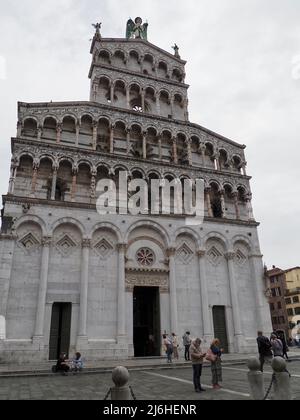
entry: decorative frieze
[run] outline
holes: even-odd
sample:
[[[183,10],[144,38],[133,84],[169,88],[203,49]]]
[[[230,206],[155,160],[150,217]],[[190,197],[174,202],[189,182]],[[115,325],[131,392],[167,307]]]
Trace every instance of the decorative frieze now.
[[[163,273],[148,271],[150,272],[133,272],[127,270],[126,275],[126,292],[133,292],[134,287],[160,287],[160,293],[169,293],[169,277],[168,273]]]

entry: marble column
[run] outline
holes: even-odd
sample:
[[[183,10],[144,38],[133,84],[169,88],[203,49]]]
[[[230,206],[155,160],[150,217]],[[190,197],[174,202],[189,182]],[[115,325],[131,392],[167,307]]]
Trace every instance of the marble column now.
[[[209,343],[213,340],[213,331],[211,322],[211,318],[209,302],[208,290],[208,286],[206,273],[205,260],[206,250],[199,250],[197,253],[198,257],[199,267],[200,291],[201,295],[201,304],[203,324],[203,336],[206,342]]]
[[[231,303],[232,307],[233,321],[235,341],[235,348],[236,352],[240,352],[241,348],[244,343],[244,337],[242,331],[241,319],[239,301],[238,291],[236,283],[234,263],[235,256],[235,252],[231,251],[225,255],[228,263],[228,269],[230,289]]]
[[[76,146],[80,145],[79,144],[80,127],[80,125],[78,122],[76,125]]]
[[[248,194],[250,195],[247,195],[246,200],[247,209],[248,213],[248,217],[249,221],[254,221],[255,219],[253,211],[252,202],[252,194]]]
[[[71,195],[71,201],[74,202],[76,201],[77,183],[77,180],[78,170],[79,169],[75,168],[72,171],[72,178]]]
[[[206,145],[203,143],[201,143],[199,149],[201,153],[202,163],[203,167],[205,167],[205,161]]]
[[[144,88],[141,92],[141,104],[143,112],[145,112],[145,93]]]
[[[123,242],[118,245],[118,293],[117,302],[118,302],[117,306],[118,310],[117,317],[117,338],[118,342],[125,340],[126,336],[126,298],[125,275],[125,258],[127,246]]]
[[[37,140],[40,141],[42,137],[43,129],[43,127],[39,126],[37,132]]]
[[[216,152],[214,156],[215,162],[215,166],[216,170],[221,171],[220,162],[220,156],[219,152]]]
[[[187,148],[188,158],[189,164],[191,167],[193,163],[192,154],[191,140],[189,138],[187,141]]]
[[[33,168],[33,172],[31,186],[31,197],[35,197],[38,173],[39,168],[37,164],[34,164]]]
[[[96,196],[96,180],[97,170],[92,170],[91,174],[91,178],[90,195],[90,200],[92,204],[95,200]]]
[[[226,218],[226,210],[225,195],[225,191],[223,190],[220,191],[220,196],[222,212],[222,218]]]
[[[98,128],[98,123],[99,122],[95,121],[93,123],[93,135],[92,140],[93,146],[93,150],[96,150],[97,148],[97,144]]]
[[[157,115],[160,115],[160,95],[158,92],[156,95],[156,109]]]
[[[130,89],[127,85],[126,92],[126,102],[127,108],[129,111],[130,107]]]
[[[177,139],[174,137],[172,140],[173,156],[173,162],[176,164],[178,164],[178,160],[177,143]]]
[[[114,152],[114,127],[112,124],[110,131],[110,153],[113,154]]]
[[[53,168],[52,185],[51,196],[51,200],[55,200],[56,190],[57,179],[58,169],[59,168],[55,167]]]
[[[143,134],[143,159],[147,159],[147,134],[145,131]]]
[[[9,187],[8,194],[13,194],[14,192],[15,184],[17,173],[18,165],[16,164],[12,164],[11,166],[11,170],[9,182]]]
[[[158,146],[159,160],[162,160],[163,157],[162,152],[162,139],[161,134],[158,138]]]
[[[171,115],[173,119],[174,117],[174,97],[171,97],[170,103],[171,111]]]
[[[208,213],[208,217],[213,217],[213,212],[211,202],[211,196],[210,198],[211,188],[209,187],[205,189],[205,195],[207,207]]]
[[[49,262],[51,242],[51,237],[44,237],[42,241],[42,253],[41,260],[40,277],[38,295],[37,307],[35,325],[34,333],[34,337],[44,337],[44,330],[45,312],[48,280]]]
[[[238,197],[238,192],[234,192],[233,195],[235,209],[236,215],[236,219],[239,220],[240,220],[240,213]]]
[[[79,320],[78,339],[82,340],[87,337],[87,319],[88,297],[89,270],[89,259],[91,244],[91,239],[83,239],[82,246],[81,274],[80,297]]]
[[[129,129],[127,129],[126,132],[127,149],[127,156],[131,155],[130,154],[131,148],[131,130]]]
[[[111,105],[115,104],[114,103],[114,84],[112,82],[110,89],[110,91]]]
[[[18,121],[17,126],[17,138],[20,138],[22,134],[22,127],[23,129],[22,122],[20,121]]]
[[[63,128],[62,124],[59,123],[57,126],[57,134],[56,141],[58,145],[61,141],[61,136]]]
[[[176,266],[175,259],[176,249],[174,248],[169,248],[168,250],[169,264],[170,273],[169,271],[170,294],[170,310],[171,332],[174,333],[178,334],[178,318],[177,295],[176,272]]]

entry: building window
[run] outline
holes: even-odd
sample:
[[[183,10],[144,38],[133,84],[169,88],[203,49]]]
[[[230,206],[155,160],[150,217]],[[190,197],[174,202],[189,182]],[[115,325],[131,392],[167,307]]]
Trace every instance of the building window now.
[[[271,277],[270,279],[270,283],[273,284],[275,283],[274,277]]]
[[[273,288],[271,289],[272,295],[272,297],[276,297],[276,290],[277,289]]]
[[[273,317],[272,321],[273,325],[278,325],[278,321],[277,317]]]
[[[295,308],[295,315],[300,315],[300,307],[296,307],[298,308]]]
[[[288,298],[285,300],[287,305],[290,305],[292,303],[291,298]]]
[[[282,288],[277,288],[276,290],[277,296],[282,296],[281,289]]]
[[[283,317],[279,317],[279,320],[281,325],[285,324],[285,318]]]
[[[278,302],[278,309],[281,310],[282,308],[282,306],[281,302]]]
[[[270,306],[270,310],[273,311],[275,310],[275,306],[274,303],[271,303]]]
[[[294,316],[294,310],[292,309],[288,309],[287,312],[288,316],[290,317]]]
[[[154,262],[155,262],[155,258],[154,254],[150,249],[146,248],[141,248],[137,253],[136,257],[138,262],[141,266],[148,267],[153,266]]]
[[[299,296],[295,296],[297,297],[293,297],[293,303],[299,303]]]

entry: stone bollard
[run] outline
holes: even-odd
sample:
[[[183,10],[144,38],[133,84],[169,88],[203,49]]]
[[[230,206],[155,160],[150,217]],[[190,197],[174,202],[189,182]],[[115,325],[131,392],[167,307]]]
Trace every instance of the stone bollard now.
[[[275,357],[272,362],[272,366],[275,376],[274,389],[274,393],[273,400],[288,401],[292,399],[291,392],[291,382],[289,373],[287,371],[287,365],[284,359],[280,357]]]
[[[119,367],[115,368],[112,374],[112,379],[115,385],[115,386],[111,391],[111,400],[116,401],[124,401],[131,400],[131,392],[129,386],[127,385],[129,381],[130,376],[128,370],[124,367]]]
[[[250,371],[248,374],[248,382],[249,380],[251,398],[254,400],[263,400],[264,398],[264,378],[262,372],[260,371],[261,367],[261,365],[259,359],[255,357],[253,357],[249,359],[248,363],[248,367]]]

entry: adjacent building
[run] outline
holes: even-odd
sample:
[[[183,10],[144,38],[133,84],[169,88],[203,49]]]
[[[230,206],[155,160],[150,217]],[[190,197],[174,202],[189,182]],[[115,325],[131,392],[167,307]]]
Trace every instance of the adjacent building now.
[[[252,211],[250,179],[246,172],[245,146],[189,121],[185,62],[180,56],[176,44],[172,55],[147,40],[147,25],[139,18],[127,23],[126,38],[103,38],[100,33],[101,24],[97,24],[91,47],[92,61],[89,76],[91,83],[89,100],[84,102],[18,103],[18,132],[12,140],[11,172],[8,192],[3,198],[2,225],[0,239],[0,318],[7,331],[0,338],[0,358],[6,361],[48,360],[56,359],[61,351],[69,353],[78,350],[88,359],[159,356],[161,352],[161,335],[164,331],[182,334],[187,330],[209,342],[216,336],[220,338],[225,349],[230,352],[256,352],[256,331],[272,332],[257,227]],[[102,216],[96,212],[97,182],[108,178],[118,186],[120,172],[128,174],[128,180],[167,180],[181,183],[186,180],[202,179],[205,185],[205,216],[203,224],[188,225],[185,214],[159,214],[145,213],[133,216],[123,211]]]
[[[300,268],[297,267],[285,270],[273,266],[273,268],[267,272],[269,284],[269,302],[273,328],[274,331],[283,330],[287,337],[291,338],[294,330],[297,325],[300,324]]]
[[[286,290],[287,289],[286,282],[286,276],[284,271],[277,267],[273,266],[273,268],[267,272],[269,284],[269,301],[271,316],[272,321],[273,331],[279,330],[284,331],[287,337],[289,336],[289,323],[285,298]]]

